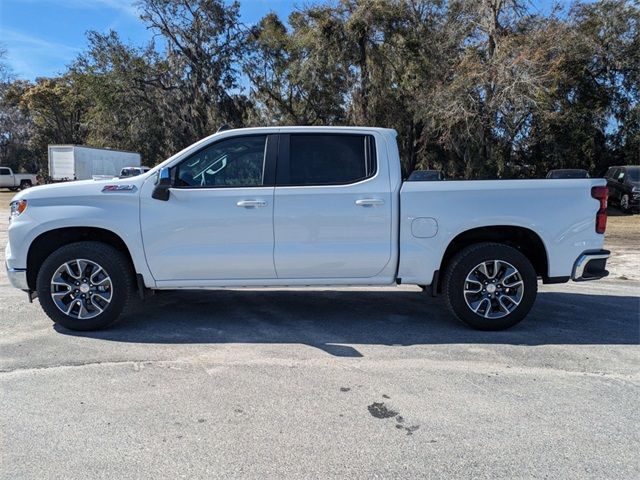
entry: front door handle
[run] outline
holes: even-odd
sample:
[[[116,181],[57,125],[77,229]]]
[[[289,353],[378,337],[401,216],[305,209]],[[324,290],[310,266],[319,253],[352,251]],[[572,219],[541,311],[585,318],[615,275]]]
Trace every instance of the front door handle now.
[[[263,200],[242,200],[237,202],[237,206],[240,207],[248,208],[263,207],[267,206],[267,202]]]
[[[366,198],[364,199],[359,199],[354,202],[358,206],[376,206],[385,204],[383,199],[373,198]]]

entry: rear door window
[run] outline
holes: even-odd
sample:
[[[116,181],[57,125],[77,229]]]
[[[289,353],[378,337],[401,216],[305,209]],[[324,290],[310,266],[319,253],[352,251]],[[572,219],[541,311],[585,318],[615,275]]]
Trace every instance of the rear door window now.
[[[281,136],[281,154],[279,158],[277,173],[277,185],[303,186],[324,185],[339,185],[355,183],[374,176],[376,171],[375,143],[372,135],[344,134],[286,134]]]

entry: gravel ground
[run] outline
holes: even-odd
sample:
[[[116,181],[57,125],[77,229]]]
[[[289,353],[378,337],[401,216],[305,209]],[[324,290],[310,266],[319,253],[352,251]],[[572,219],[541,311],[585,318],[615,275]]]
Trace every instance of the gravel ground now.
[[[450,317],[441,300],[431,298],[411,287],[366,289],[185,291],[160,293],[139,305],[111,330],[80,334],[53,327],[36,303],[27,304],[25,295],[9,286],[3,269],[0,273],[0,479],[39,478],[441,478],[638,478],[640,474],[639,340],[640,304],[640,216],[610,217],[607,244],[613,252],[610,279],[597,282],[542,287],[535,308],[525,321],[507,332],[489,333],[470,331]],[[0,246],[5,244],[8,194],[0,193]]]

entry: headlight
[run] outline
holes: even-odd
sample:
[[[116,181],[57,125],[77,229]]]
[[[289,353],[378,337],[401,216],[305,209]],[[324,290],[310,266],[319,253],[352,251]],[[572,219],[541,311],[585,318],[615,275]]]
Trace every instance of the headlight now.
[[[27,206],[27,201],[25,200],[17,200],[19,201],[14,201],[10,203],[10,215],[9,219],[10,221],[16,218],[20,215],[26,210]]]

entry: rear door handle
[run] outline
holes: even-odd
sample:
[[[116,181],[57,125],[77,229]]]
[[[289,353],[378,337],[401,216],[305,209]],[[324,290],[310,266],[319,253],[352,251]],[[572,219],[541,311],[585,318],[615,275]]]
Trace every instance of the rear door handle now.
[[[242,200],[237,202],[237,206],[246,208],[263,207],[267,206],[267,202],[263,200]]]
[[[383,199],[373,198],[366,198],[364,199],[359,199],[354,202],[358,206],[376,206],[385,204]]]

